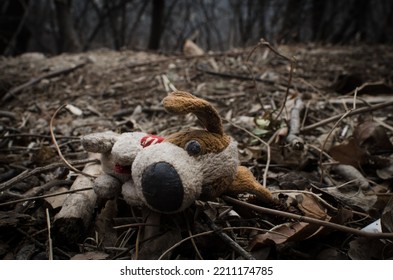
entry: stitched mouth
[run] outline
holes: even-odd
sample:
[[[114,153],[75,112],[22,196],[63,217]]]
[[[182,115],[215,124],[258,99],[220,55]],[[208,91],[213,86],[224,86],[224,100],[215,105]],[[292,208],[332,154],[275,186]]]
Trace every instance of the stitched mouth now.
[[[115,164],[114,170],[116,173],[123,174],[131,175],[131,165],[125,165]]]

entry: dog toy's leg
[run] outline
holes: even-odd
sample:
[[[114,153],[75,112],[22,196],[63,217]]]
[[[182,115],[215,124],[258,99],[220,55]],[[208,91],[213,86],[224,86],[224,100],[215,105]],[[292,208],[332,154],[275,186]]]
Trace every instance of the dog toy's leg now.
[[[256,197],[265,203],[270,204],[278,204],[273,198],[269,190],[261,185],[255,178],[251,171],[247,168],[243,166],[239,166],[238,168],[236,177],[232,183],[229,187],[227,191],[229,194],[238,195],[236,194],[247,193],[245,192],[258,196]]]
[[[121,190],[121,181],[116,178],[112,176],[107,174],[103,174],[98,177],[94,180],[94,184],[93,186],[94,190],[98,197],[105,199],[111,199],[115,197],[120,194]]]
[[[130,181],[125,182],[122,187],[122,193],[125,200],[129,205],[134,206],[142,205],[143,204],[142,200],[138,197],[135,186],[134,185],[132,180],[128,180]]]

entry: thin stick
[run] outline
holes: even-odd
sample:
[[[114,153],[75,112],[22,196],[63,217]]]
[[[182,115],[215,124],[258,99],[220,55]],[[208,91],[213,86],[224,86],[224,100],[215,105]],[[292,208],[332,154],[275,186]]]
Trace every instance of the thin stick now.
[[[290,121],[289,130],[288,134],[285,139],[287,143],[289,143],[293,149],[298,150],[303,150],[304,146],[304,142],[302,138],[299,137],[300,129],[301,125],[299,124],[301,123],[300,118],[300,114],[304,107],[304,103],[300,97],[299,97],[295,99],[295,104],[291,111],[290,116]]]
[[[68,168],[79,174],[92,178],[96,178],[96,176],[86,173],[77,169],[70,164],[65,158],[62,154],[62,153],[58,144],[57,143],[56,137],[53,130],[53,123],[56,116],[58,112],[62,109],[67,106],[67,104],[63,104],[56,110],[52,117],[50,121],[50,132],[53,144],[54,144],[56,149],[59,156]]]
[[[338,211],[339,210],[335,207],[331,205],[326,201],[323,199],[317,194],[310,191],[296,190],[272,190],[271,192],[272,194],[277,193],[296,193],[309,194],[316,198],[317,199],[323,204],[329,208],[329,209],[334,211]]]
[[[18,227],[17,226],[16,230],[23,235],[28,239],[30,240],[36,245],[41,248],[46,249],[46,246],[42,243],[40,242],[29,234],[24,231]],[[69,254],[60,249],[56,247],[54,247],[54,251],[70,259],[72,257]]]
[[[247,80],[262,82],[263,83],[273,85],[275,82],[271,80],[259,78],[254,75],[250,68],[249,67],[249,71],[252,73],[252,77],[247,76],[243,75],[228,73],[222,72],[218,72],[211,70],[206,69],[202,67],[199,65],[197,65],[196,68],[199,71],[209,75],[217,76],[230,79]]]
[[[258,48],[262,46],[266,47],[269,49],[278,56],[290,62],[290,68],[286,91],[283,102],[275,119],[276,120],[278,119],[285,107],[286,102],[289,95],[289,90],[292,82],[293,72],[296,62],[296,61],[294,57],[290,58],[288,56],[284,55],[277,50],[268,42],[262,38],[258,44],[252,49],[247,58],[247,62],[248,61],[253,52]]]
[[[392,133],[393,131],[393,126],[391,126],[387,124],[381,120],[380,120],[376,118],[375,117],[375,122],[376,122],[387,129],[389,129]]]
[[[191,238],[190,240],[195,251],[197,255],[200,260],[203,260],[203,258],[195,242],[194,238]],[[192,236],[192,233],[190,229],[188,229],[188,232],[189,236]]]
[[[160,64],[169,62],[173,62],[175,60],[185,60],[202,59],[214,57],[229,56],[240,56],[244,54],[244,51],[235,51],[231,52],[211,53],[207,53],[200,55],[191,55],[193,56],[176,55],[172,56],[161,59],[153,60],[145,62],[137,63],[133,63],[127,64],[124,66],[131,69],[133,68],[142,67],[156,64]]]
[[[139,226],[138,229],[137,235],[135,243],[135,250],[134,259],[137,260],[138,260],[139,254],[140,238],[141,238],[142,226]]]
[[[374,105],[372,105],[365,107],[358,108],[349,112],[345,117],[351,116],[364,113],[373,111],[388,107],[393,106],[393,100],[389,100],[389,101],[381,103]],[[335,121],[343,117],[339,115],[337,116],[333,116],[324,120],[318,122],[304,127],[301,130],[301,132],[304,132],[312,130],[316,128]]]
[[[250,253],[245,250],[236,242],[225,233],[221,231],[219,227],[206,215],[205,216],[205,220],[212,230],[214,230],[217,235],[227,244],[237,253],[245,259],[250,260],[255,260],[255,259]]]
[[[22,181],[34,175],[44,172],[52,170],[59,167],[64,167],[66,163],[62,162],[57,162],[45,166],[34,168],[36,169],[30,170],[26,170],[21,173],[18,175],[5,182],[0,184],[0,191],[3,191],[10,188],[15,184],[18,182]],[[94,162],[96,163],[100,162],[96,159],[85,159],[83,160],[77,160],[72,162],[73,165],[79,165]]]
[[[323,226],[352,234],[369,238],[386,239],[393,239],[393,233],[384,233],[368,232],[329,222],[328,221],[320,220],[313,218],[299,215],[281,211],[263,207],[255,205],[226,196],[223,196],[223,199],[228,202],[234,203],[234,204],[249,208],[260,213],[269,214],[297,220],[300,222],[304,222],[318,225]]]
[[[347,117],[352,110],[348,110],[350,111],[345,112],[334,125],[332,129],[329,132],[322,146],[319,156],[319,160],[318,164],[321,170],[320,182],[321,181],[322,183],[324,172],[322,166],[322,162],[324,151],[325,146],[327,142],[327,141],[334,130],[345,117]]]
[[[47,138],[52,139],[52,137],[47,135],[37,134],[25,133],[22,133],[18,134],[11,134],[2,136],[2,138],[9,138],[26,137],[32,137],[43,138]],[[77,136],[63,136],[59,135],[55,137],[58,139],[65,139],[78,140],[81,138]]]
[[[51,231],[50,220],[49,211],[47,207],[46,210],[46,218],[47,224],[48,236],[49,252],[49,260],[53,260],[53,248],[52,244]]]
[[[322,165],[323,151],[325,150],[325,146],[330,136],[343,119],[347,117],[353,110],[356,110],[356,100],[358,89],[357,87],[354,93],[354,97],[353,108],[346,111],[338,120],[331,129],[328,134],[323,143],[319,157],[319,166],[321,171],[320,182],[322,182],[323,181],[324,169],[323,170]]]
[[[174,249],[179,246],[183,243],[191,239],[198,237],[215,233],[218,230],[211,230],[209,231],[208,231],[192,235],[185,238],[180,241],[169,248],[163,253],[162,252],[161,256],[157,259],[160,260],[167,254]],[[219,229],[221,231],[233,230],[238,229],[247,229],[258,230],[262,232],[268,232],[274,234],[280,235],[286,237],[290,237],[288,236],[278,232],[262,229],[257,228],[253,227],[228,227]]]
[[[203,258],[198,248],[196,243],[195,242],[194,238],[191,238],[191,242],[194,249],[197,255],[200,260],[203,260]],[[192,236],[192,233],[188,219],[186,219],[187,229],[189,236]]]
[[[160,227],[160,225],[159,224],[147,223],[134,223],[132,224],[126,224],[117,226],[113,226],[113,229],[117,229],[130,228],[144,226],[156,227]]]
[[[38,83],[42,80],[45,79],[49,79],[63,74],[67,74],[79,68],[83,67],[86,63],[87,62],[83,62],[76,65],[63,69],[57,70],[47,73],[41,75],[28,81],[29,82],[23,83],[23,84],[13,88],[4,95],[1,100],[1,104],[7,101],[11,98],[17,93],[18,93],[26,88],[34,85]]]
[[[0,208],[1,207],[14,204],[21,202],[29,201],[34,200],[41,199],[49,197],[52,197],[60,195],[69,194],[84,191],[90,190],[94,189],[91,187],[87,187],[89,188],[84,188],[73,190],[72,190],[61,192],[50,194],[25,198],[12,201],[5,202],[0,204]]]
[[[363,217],[366,218],[370,218],[371,216],[369,214],[361,212],[351,209],[351,212],[358,215]],[[311,187],[323,193],[330,195],[328,192],[324,191],[324,189],[319,187],[312,183],[310,183]],[[332,207],[332,211],[334,207],[334,209],[335,211],[339,211],[339,209],[331,205],[327,207]],[[339,188],[351,182],[347,182],[339,186],[336,187]],[[324,203],[323,201],[327,202],[321,198],[320,199],[322,203]]]

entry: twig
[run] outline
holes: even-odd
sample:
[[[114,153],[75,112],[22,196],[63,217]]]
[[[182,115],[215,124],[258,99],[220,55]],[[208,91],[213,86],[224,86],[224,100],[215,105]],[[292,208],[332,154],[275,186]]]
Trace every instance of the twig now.
[[[324,153],[326,142],[327,144],[327,141],[334,130],[344,118],[348,116],[352,110],[349,110],[343,114],[334,125],[332,129],[329,132],[327,136],[324,141],[319,154],[319,159],[318,164],[320,168],[321,172],[320,180],[322,182],[324,174],[322,166],[322,161]]]
[[[390,100],[385,102],[374,105],[370,105],[372,106],[358,108],[349,112],[344,116],[346,117],[364,113],[373,111],[388,107],[393,106],[393,100]],[[333,116],[324,120],[318,122],[304,127],[301,130],[301,132],[304,132],[312,130],[316,128],[324,125],[338,120],[342,118],[342,116],[338,115],[337,116]]]
[[[97,196],[93,189],[94,181],[90,178],[83,175],[79,174],[71,186],[71,190],[79,191],[67,196],[63,203],[61,210],[56,215],[53,222],[53,231],[55,238],[58,242],[64,242],[64,244],[75,244],[75,242],[79,242],[81,238],[87,231],[92,220],[95,205],[96,205]],[[83,168],[84,173],[99,175],[101,175],[102,171],[100,164],[88,164]],[[80,189],[87,189],[81,193]],[[94,153],[90,156],[96,156]]]
[[[25,198],[20,199],[6,202],[0,204],[0,208],[1,207],[27,201],[30,201],[40,199],[57,196],[66,194],[70,194],[83,191],[92,190],[91,186],[87,188],[83,188],[75,190],[70,190],[62,192],[55,193],[38,196],[36,196]]]
[[[9,118],[15,120],[17,119],[17,115],[15,113],[7,111],[1,110],[0,111],[0,117],[4,117]]]
[[[329,208],[329,209],[334,211],[338,213],[339,209],[330,204],[325,200],[323,199],[317,194],[310,191],[296,190],[272,190],[271,192],[272,194],[277,193],[300,193],[309,194],[316,198],[317,199],[323,204]],[[355,214],[356,214],[365,218],[370,218],[370,215],[365,213],[353,210],[350,211]],[[319,188],[313,184],[311,182],[310,185],[317,190],[325,193],[329,194],[328,192],[324,192],[323,189]]]
[[[153,64],[159,64],[163,63],[172,62],[175,60],[188,60],[209,58],[213,57],[230,56],[240,56],[244,54],[244,51],[235,51],[233,52],[213,53],[207,53],[200,55],[185,56],[183,55],[175,55],[168,57],[160,59],[145,62],[137,63],[133,63],[125,65],[125,67],[130,68],[134,68],[147,66]]]
[[[354,182],[358,187],[359,185],[359,190],[361,190],[365,191],[369,189],[369,183],[367,180],[360,171],[353,166],[351,165],[350,165],[343,164],[333,165],[332,170],[334,172],[336,172],[347,180],[355,181]]]
[[[243,248],[236,242],[225,233],[221,231],[221,229],[206,215],[204,215],[207,223],[212,230],[214,230],[217,235],[227,244],[236,252],[245,259],[248,260],[255,260],[255,258],[248,252]]]
[[[31,234],[26,233],[26,232],[19,228],[16,228],[17,231],[33,242],[34,244],[43,249],[46,249],[46,246],[42,243],[40,242],[36,239],[31,236]],[[53,250],[58,253],[68,258],[69,259],[72,257],[67,253],[60,249],[56,247],[54,247]]]
[[[383,121],[377,118],[375,118],[374,121],[378,123],[378,124],[391,131],[392,133],[393,131],[393,126],[387,124]]]
[[[49,79],[63,74],[67,74],[78,69],[79,68],[83,67],[86,63],[87,62],[83,62],[76,65],[63,69],[52,71],[48,73],[43,74],[35,78],[34,78],[27,82],[14,88],[9,91],[2,97],[1,102],[2,103],[3,103],[14,97],[15,94],[18,93],[26,88],[34,85],[38,83],[42,80],[45,79]]]
[[[259,78],[252,75],[252,77],[247,76],[243,75],[228,73],[222,72],[218,72],[206,69],[199,65],[197,65],[196,69],[199,71],[209,75],[217,76],[225,78],[243,80],[254,80],[260,82],[261,82],[272,85],[276,82],[275,81],[264,79]]]
[[[42,138],[51,139],[53,138],[49,135],[35,134],[25,133],[21,133],[19,134],[11,134],[2,136],[2,138],[9,138],[26,137],[31,137]],[[78,140],[81,138],[77,136],[68,136],[56,135],[56,138],[59,139],[65,139]]]
[[[26,198],[39,195],[39,194],[44,192],[56,186],[67,186],[72,184],[72,181],[70,180],[62,180],[54,179],[56,180],[52,180],[46,183],[45,184],[35,188],[33,191],[28,194],[28,196],[24,195],[24,198]]]
[[[49,260],[53,260],[53,250],[51,234],[51,229],[50,222],[49,211],[47,207],[46,210],[46,219],[47,223],[48,237],[49,253]]]
[[[300,129],[300,114],[304,107],[304,103],[300,97],[299,97],[295,99],[295,104],[291,111],[289,130],[289,132],[286,138],[286,141],[296,150],[303,150],[304,146],[304,142],[302,138],[299,137]]]
[[[369,218],[371,217],[369,214],[361,212],[351,209],[351,212],[357,215],[362,216],[365,220],[365,218]],[[312,183],[310,183],[311,187],[319,191],[328,195],[332,195],[330,194],[322,188],[319,187]],[[335,206],[330,205],[329,208],[332,207],[331,209],[335,211],[339,211],[339,209],[334,207]],[[318,196],[321,202],[326,205],[327,202]],[[338,188],[349,182],[347,182],[342,185],[336,187]],[[294,191],[297,192],[297,190]],[[272,192],[273,194],[273,191]]]
[[[57,179],[50,181],[41,186],[34,188],[26,194],[19,198],[17,199],[19,200],[28,199],[34,197],[39,197],[40,194],[43,193],[53,187],[56,186],[72,185],[72,181],[70,180],[55,180]],[[29,206],[28,204],[22,203],[15,207],[15,211],[20,212],[24,212]],[[13,201],[9,201],[6,203],[12,204],[16,204],[15,200],[11,200]]]
[[[143,228],[144,227],[140,226],[139,225],[137,235],[135,243],[135,248],[134,259],[137,260],[138,260],[139,255],[139,251],[140,245],[141,233]]]
[[[356,100],[358,89],[357,87],[354,93],[354,98],[353,107],[352,109],[348,109],[338,120],[331,129],[328,134],[323,143],[319,157],[319,165],[321,172],[320,180],[321,182],[323,181],[324,173],[324,168],[323,170],[322,165],[323,151],[325,150],[325,146],[330,136],[342,120],[346,117],[354,110],[356,110]]]
[[[147,223],[144,222],[140,223],[126,224],[117,226],[113,226],[113,229],[117,229],[130,228],[144,226],[149,226],[160,227],[160,225],[159,224]]]
[[[268,214],[297,220],[303,222],[319,225],[356,235],[369,238],[386,239],[393,239],[393,233],[382,233],[368,232],[329,222],[328,221],[320,220],[313,218],[276,210],[255,205],[226,196],[221,197],[226,201],[251,209],[260,213]]]
[[[3,191],[10,188],[15,184],[18,182],[22,181],[34,175],[51,170],[52,170],[59,167],[64,167],[66,163],[60,162],[56,162],[58,163],[53,163],[46,166],[40,167],[38,167],[32,170],[26,170],[21,173],[20,174],[5,182],[0,184],[0,191]],[[96,159],[86,159],[82,160],[72,161],[71,164],[76,165],[80,165],[88,163],[96,162],[97,163],[100,161]]]
[[[317,199],[323,204],[329,208],[329,209],[334,211],[338,211],[338,209],[330,204],[319,196],[319,195],[310,191],[296,190],[272,190],[271,192],[272,194],[279,193],[298,193],[307,194],[311,195]]]
[[[202,236],[212,234],[218,231],[214,230],[211,230],[209,231],[203,232],[189,236],[183,239],[175,244],[169,248],[163,253],[161,255],[158,259],[159,260],[163,259],[164,256],[174,249],[179,246],[183,243],[191,239]],[[285,237],[289,237],[281,233],[264,229],[257,228],[253,227],[224,227],[226,228],[221,228],[218,230],[223,231],[239,229],[245,229],[258,230],[262,232],[268,232],[274,234],[280,235]]]
[[[296,61],[294,57],[290,58],[284,55],[274,48],[270,43],[266,41],[262,38],[259,43],[255,46],[249,54],[247,58],[247,62],[248,61],[253,52],[258,48],[262,46],[266,47],[269,49],[278,56],[290,62],[290,68],[286,91],[283,102],[275,119],[276,120],[278,119],[285,107],[286,102],[289,95],[289,91],[292,81],[294,66],[295,68]]]
[[[75,172],[91,178],[96,178],[96,176],[86,173],[77,169],[68,162],[62,154],[62,153],[58,144],[57,145],[56,137],[53,130],[53,123],[56,116],[58,112],[62,109],[68,105],[66,104],[64,104],[58,108],[53,115],[50,121],[50,132],[53,144],[54,144],[56,149],[59,156],[68,168],[69,168]]]
[[[161,74],[162,82],[163,84],[166,92],[168,93],[172,91],[177,91],[176,87],[173,84],[169,79],[167,76],[168,75],[163,74],[162,76]]]
[[[197,255],[200,260],[203,260],[203,258],[200,252],[196,243],[195,242],[194,238],[193,238],[190,240],[195,251]],[[192,233],[188,219],[185,217],[186,219],[187,229],[189,236],[192,236]]]

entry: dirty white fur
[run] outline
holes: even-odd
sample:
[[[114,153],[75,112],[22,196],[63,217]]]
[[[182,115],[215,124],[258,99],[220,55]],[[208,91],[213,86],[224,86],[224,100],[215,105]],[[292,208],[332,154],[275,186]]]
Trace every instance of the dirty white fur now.
[[[219,178],[235,178],[239,162],[238,157],[237,142],[232,139],[231,140],[230,144],[221,152],[217,154],[211,153],[201,156],[198,159],[201,168],[200,172],[204,174],[203,186],[209,184],[213,182]]]
[[[152,164],[159,162],[165,162],[171,164],[176,170],[181,179],[184,190],[184,195],[181,207],[176,212],[183,210],[192,204],[200,195],[203,179],[203,174],[201,171],[201,167],[200,163],[197,159],[190,156],[188,154],[185,150],[171,143],[164,142],[159,144],[149,146],[143,149],[137,156],[132,167],[132,177],[134,181],[137,195],[147,206],[151,207],[146,201],[142,192],[142,175],[146,168]]]
[[[123,188],[129,189],[128,185],[124,186],[123,184],[133,179],[130,174],[115,173],[115,164],[127,165],[131,166],[136,156],[142,148],[140,144],[140,139],[146,135],[146,133],[137,132],[118,134],[111,131],[106,132],[94,133],[85,136],[81,138],[81,143],[86,151],[96,153],[101,153],[101,163],[104,174],[97,178],[94,183],[94,189],[98,196],[102,198],[110,199],[119,194]]]

